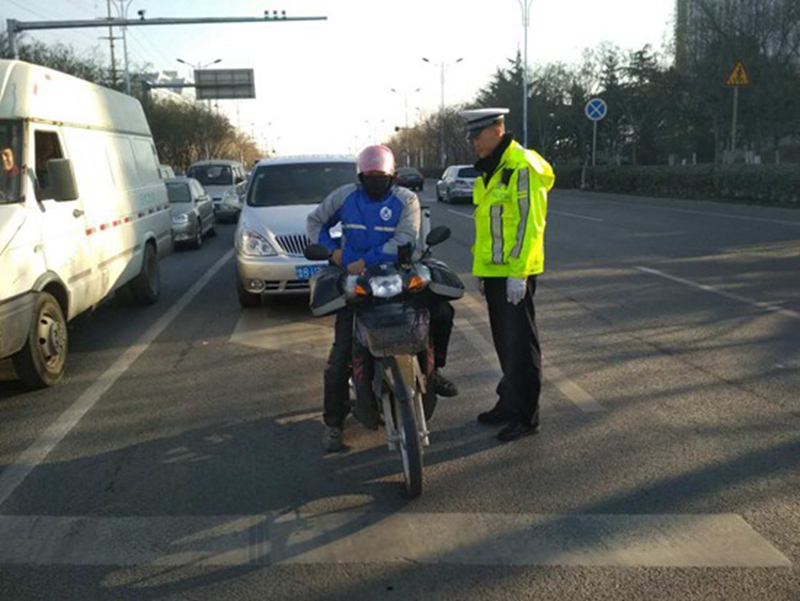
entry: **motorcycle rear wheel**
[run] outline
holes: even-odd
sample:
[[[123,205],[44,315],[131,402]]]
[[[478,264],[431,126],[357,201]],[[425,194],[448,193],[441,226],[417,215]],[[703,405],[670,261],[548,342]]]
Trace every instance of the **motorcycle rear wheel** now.
[[[406,382],[396,359],[392,358],[390,362],[390,369],[392,374],[397,428],[400,439],[397,446],[402,460],[406,491],[409,498],[415,498],[421,496],[423,485],[423,474],[422,451],[416,415]]]

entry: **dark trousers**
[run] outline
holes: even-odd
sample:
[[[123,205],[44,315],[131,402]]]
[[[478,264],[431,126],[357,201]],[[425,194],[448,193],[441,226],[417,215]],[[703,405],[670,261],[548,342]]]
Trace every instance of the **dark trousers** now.
[[[330,352],[324,375],[324,411],[323,416],[325,424],[334,427],[341,427],[349,411],[349,388],[348,383],[353,355],[353,311],[346,309],[336,314],[334,333],[334,342]],[[434,353],[434,364],[437,369],[445,366],[448,346],[452,330],[455,312],[449,301],[433,300],[429,306],[431,316],[430,332]]]
[[[527,284],[527,293],[519,304],[513,305],[507,301],[506,288],[506,278],[484,278],[485,292],[493,341],[502,370],[503,376],[497,388],[499,399],[497,405],[501,410],[513,414],[520,422],[537,424],[539,420],[539,400],[542,382],[541,351],[538,332],[535,320],[534,296],[536,289],[536,276],[529,276]]]

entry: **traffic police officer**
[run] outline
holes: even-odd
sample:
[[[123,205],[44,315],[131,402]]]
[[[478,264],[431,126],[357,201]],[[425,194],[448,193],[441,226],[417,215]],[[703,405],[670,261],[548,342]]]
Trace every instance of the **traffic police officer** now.
[[[536,325],[534,299],[538,275],[544,271],[544,239],[547,205],[547,193],[553,186],[555,179],[552,167],[538,154],[521,146],[505,130],[504,117],[509,111],[503,107],[460,111],[466,124],[467,136],[478,158],[475,167],[481,174],[476,180],[473,195],[476,234],[473,249],[473,274],[479,278],[487,303],[492,336],[503,374],[497,389],[499,398],[494,407],[478,416],[479,422],[486,424],[506,424],[497,437],[505,443],[537,432],[539,424],[539,400],[542,378],[540,342]]]

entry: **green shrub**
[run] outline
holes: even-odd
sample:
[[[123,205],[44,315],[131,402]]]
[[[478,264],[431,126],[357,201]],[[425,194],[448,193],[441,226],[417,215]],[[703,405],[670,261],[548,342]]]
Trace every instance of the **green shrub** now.
[[[741,165],[653,166],[620,166],[608,165],[586,168],[586,189],[605,192],[670,198],[728,200],[794,207],[800,208],[800,166],[796,165]],[[560,188],[580,188],[582,166],[569,165],[556,169],[556,186]]]

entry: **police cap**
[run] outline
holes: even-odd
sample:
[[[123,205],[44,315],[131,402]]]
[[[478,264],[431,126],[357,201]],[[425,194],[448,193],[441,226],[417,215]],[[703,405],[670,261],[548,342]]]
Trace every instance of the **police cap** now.
[[[482,130],[491,125],[504,121],[504,116],[509,113],[509,109],[505,108],[485,108],[481,109],[473,109],[460,111],[459,116],[464,119],[467,132],[466,139],[470,140],[476,137]]]

